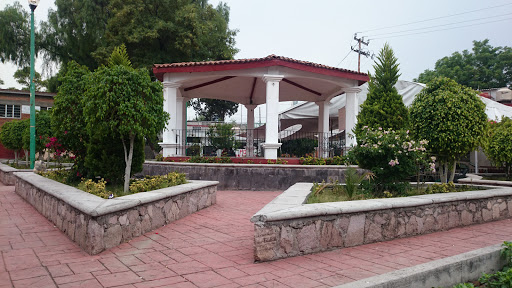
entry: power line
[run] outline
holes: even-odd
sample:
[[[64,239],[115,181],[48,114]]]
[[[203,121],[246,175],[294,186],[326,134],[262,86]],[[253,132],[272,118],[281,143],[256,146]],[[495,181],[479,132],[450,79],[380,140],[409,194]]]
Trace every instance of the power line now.
[[[463,23],[472,22],[475,24],[478,24],[474,22],[484,22],[480,24],[484,24],[489,20],[485,19],[476,19],[478,20],[471,19],[473,20],[468,20],[462,21],[443,24],[431,26],[420,28],[411,29],[399,31],[385,33],[368,36],[371,39],[377,39],[372,37],[385,35],[389,35],[403,33],[412,31],[416,31],[428,29],[432,28],[441,27],[459,24]],[[503,14],[494,16],[495,17],[500,17],[504,16],[511,15],[512,13],[505,13],[507,14]],[[494,20],[497,21],[501,21],[499,20]],[[502,19],[500,20],[504,20],[506,19]]]
[[[507,18],[505,19],[497,20],[484,22],[482,23],[478,23],[449,28],[443,29],[439,29],[428,31],[421,32],[411,33],[400,35],[386,37],[382,37],[372,38],[368,40],[386,39],[407,36],[430,33],[434,32],[450,30],[462,28],[475,26],[479,25],[490,24],[492,23],[504,21],[511,20],[512,18]]]
[[[512,3],[509,3],[500,5],[477,9],[459,13],[451,14],[449,15],[432,18],[416,21],[406,23],[383,27],[362,31],[356,33],[364,33],[372,31],[376,31],[386,29],[398,27],[413,24],[426,22],[441,19],[456,16],[472,13],[480,11],[492,9],[505,6],[512,5]]]
[[[349,50],[347,54],[345,56],[335,67],[339,67],[339,66],[348,56],[352,51],[353,50]]]

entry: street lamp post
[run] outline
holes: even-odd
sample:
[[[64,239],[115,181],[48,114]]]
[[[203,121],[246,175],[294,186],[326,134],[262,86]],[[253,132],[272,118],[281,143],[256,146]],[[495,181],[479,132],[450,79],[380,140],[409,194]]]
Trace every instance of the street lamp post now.
[[[35,111],[35,92],[34,77],[35,73],[34,69],[35,47],[34,24],[34,12],[40,0],[28,0],[29,6],[31,10],[31,25],[30,60],[30,168],[33,169],[35,160]]]

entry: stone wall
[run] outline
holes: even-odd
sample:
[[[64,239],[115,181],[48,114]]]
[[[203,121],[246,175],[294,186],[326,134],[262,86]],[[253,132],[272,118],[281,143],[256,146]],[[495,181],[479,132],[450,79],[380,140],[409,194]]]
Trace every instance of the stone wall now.
[[[324,165],[320,166],[308,165],[291,165],[269,164],[223,164],[201,163],[168,162],[152,161],[145,161],[142,174],[147,175],[163,175],[174,171],[187,174],[187,179],[219,181],[219,189],[248,190],[258,190],[262,191],[275,190],[284,190],[298,182],[320,182],[332,179],[344,182],[344,174],[347,167],[340,165]]]
[[[297,196],[295,206],[289,205],[279,208],[279,199],[270,207],[259,212],[250,220],[254,222],[255,236],[255,248],[254,255],[256,261],[266,261],[329,250],[337,248],[348,247],[412,236],[425,234],[447,229],[503,219],[512,217],[512,189],[508,188],[428,195],[401,198],[395,198],[315,204],[303,204],[305,197]],[[289,199],[295,194],[307,195],[308,193],[292,190],[301,190],[293,187],[281,196]]]
[[[33,170],[27,169],[17,169],[5,164],[1,163],[0,164],[0,182],[7,186],[11,186],[15,185],[15,178],[13,174],[15,172],[20,172],[18,171],[24,172],[28,172]]]
[[[83,250],[92,255],[96,254],[179,219],[216,203],[217,182],[211,181],[190,181],[190,183],[149,192],[139,193],[107,200],[63,184],[56,182],[33,173],[24,173],[16,172],[16,178],[15,191],[55,225],[73,241],[77,243]]]

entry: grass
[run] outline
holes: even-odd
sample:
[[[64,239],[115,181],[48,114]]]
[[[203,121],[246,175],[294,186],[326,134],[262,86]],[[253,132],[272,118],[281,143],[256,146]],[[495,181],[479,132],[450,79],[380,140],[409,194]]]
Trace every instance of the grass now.
[[[329,184],[321,183],[323,184],[315,184],[310,195],[307,200],[306,204],[347,201],[356,200],[378,199],[378,198],[363,192],[359,189],[350,197],[346,190],[345,186],[337,183]],[[458,185],[458,186],[447,184],[442,185],[440,184],[434,184],[432,185],[424,186],[419,189],[413,188],[407,191],[406,195],[400,197],[414,196],[437,193],[460,192],[479,190],[486,190],[486,188],[470,186],[471,185]],[[323,186],[325,186],[320,192],[316,192]]]
[[[510,178],[505,177],[507,176],[487,176],[483,177],[483,180],[489,180],[506,181],[511,181],[512,179]]]

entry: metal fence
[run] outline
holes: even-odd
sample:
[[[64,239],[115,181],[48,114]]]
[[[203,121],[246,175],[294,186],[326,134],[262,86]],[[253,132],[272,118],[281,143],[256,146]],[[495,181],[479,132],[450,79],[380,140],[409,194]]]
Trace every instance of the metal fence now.
[[[265,129],[241,129],[236,127],[227,129],[221,126],[212,126],[210,127],[195,127],[185,130],[173,130],[176,140],[177,145],[176,150],[176,155],[193,156],[221,156],[244,157],[264,157],[264,150],[261,145],[265,142]],[[308,155],[318,157],[331,157],[345,154],[345,142],[343,133],[335,133],[331,132],[323,133],[316,132],[286,131],[279,132],[278,142],[283,144],[277,153],[281,157],[303,157]]]

